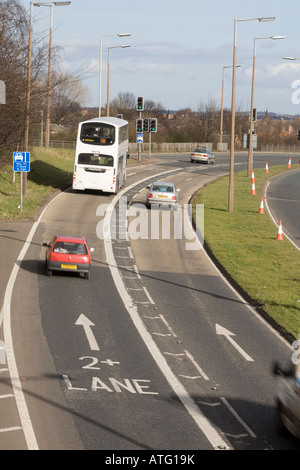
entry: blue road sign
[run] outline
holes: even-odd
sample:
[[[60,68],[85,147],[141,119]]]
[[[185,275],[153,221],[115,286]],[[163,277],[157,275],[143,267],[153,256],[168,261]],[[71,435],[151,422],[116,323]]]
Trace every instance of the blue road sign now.
[[[30,170],[30,152],[14,152],[13,157],[13,171],[16,172],[29,172]]]
[[[137,143],[143,143],[143,133],[138,133],[137,136]]]

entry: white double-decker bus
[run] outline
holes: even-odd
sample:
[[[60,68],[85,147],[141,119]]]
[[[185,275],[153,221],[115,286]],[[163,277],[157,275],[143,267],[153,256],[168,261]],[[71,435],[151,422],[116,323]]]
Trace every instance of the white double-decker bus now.
[[[79,190],[92,189],[116,194],[118,190],[125,184],[126,176],[128,145],[128,122],[122,119],[110,117],[100,117],[79,123],[76,145],[74,170],[72,186],[74,190]]]

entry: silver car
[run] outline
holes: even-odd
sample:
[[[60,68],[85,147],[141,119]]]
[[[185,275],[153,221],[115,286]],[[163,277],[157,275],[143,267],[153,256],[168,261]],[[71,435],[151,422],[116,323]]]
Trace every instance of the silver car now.
[[[176,209],[178,201],[178,193],[181,189],[176,189],[175,184],[168,182],[163,182],[157,181],[148,186],[148,188],[146,204],[149,208],[152,204],[161,205],[172,207]]]
[[[288,431],[298,439],[300,439],[300,385],[296,377],[296,370],[294,365],[287,369],[282,368],[279,364],[275,363],[273,372],[277,379],[276,397],[277,413],[277,428],[279,433],[283,435]]]
[[[190,158],[191,158],[191,163],[196,162],[204,162],[208,164],[211,163],[213,164],[215,161],[215,155],[208,149],[200,148],[196,148],[193,153],[192,151]]]

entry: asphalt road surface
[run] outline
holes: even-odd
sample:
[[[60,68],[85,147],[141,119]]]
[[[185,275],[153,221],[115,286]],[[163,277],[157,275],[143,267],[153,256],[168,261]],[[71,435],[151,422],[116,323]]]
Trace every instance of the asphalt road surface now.
[[[0,224],[2,260],[7,260],[7,287],[1,283],[1,293],[4,299],[1,320],[7,355],[7,364],[0,364],[1,449],[100,449],[105,451],[124,450],[178,450],[231,449],[244,450],[298,449],[298,441],[280,438],[275,427],[274,380],[271,372],[273,360],[289,361],[292,353],[289,345],[258,316],[253,308],[234,292],[216,269],[191,233],[186,205],[197,188],[228,172],[229,155],[218,155],[215,165],[207,166],[190,163],[188,156],[170,154],[141,166],[129,167],[126,187],[116,196],[91,192],[80,194],[69,190],[60,194],[47,206],[34,226],[27,224]],[[84,235],[94,249],[90,281],[73,274],[58,274],[46,277],[43,242],[48,242],[55,233]],[[162,178],[175,182],[180,189],[180,206],[177,211],[161,211],[161,220],[155,219],[154,211],[144,208],[145,188],[151,181]],[[246,155],[236,154],[236,172],[246,168]],[[278,155],[268,159],[269,165],[286,162],[286,156]],[[259,153],[255,158],[255,165],[263,167],[267,156]],[[14,250],[17,262],[13,264],[2,242]],[[125,208],[130,211],[124,219]]]
[[[288,238],[300,249],[300,170],[292,170],[271,179],[266,191],[267,200],[270,208],[270,211],[274,219],[278,224],[281,219],[283,226],[283,231]]]

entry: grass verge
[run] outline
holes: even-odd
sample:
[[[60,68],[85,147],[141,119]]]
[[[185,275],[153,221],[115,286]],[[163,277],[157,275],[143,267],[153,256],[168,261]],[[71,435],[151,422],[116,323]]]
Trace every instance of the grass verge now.
[[[287,240],[277,241],[277,228],[267,213],[259,214],[259,209],[264,185],[269,177],[286,171],[286,166],[273,166],[267,175],[264,169],[255,169],[255,183],[256,195],[251,194],[252,184],[247,172],[235,173],[235,204],[233,213],[228,213],[228,189],[229,181],[227,176],[205,187],[196,194],[193,199],[193,204],[204,204],[205,243],[208,249],[217,260],[225,271],[246,294],[256,306],[285,331],[294,337],[298,337],[300,330],[300,274],[299,270],[300,252]],[[292,168],[300,168],[299,164]]]
[[[30,172],[27,173],[26,184],[26,194],[23,198],[22,211],[20,211],[21,191],[21,181],[20,173],[14,173],[11,165],[1,169],[0,176],[0,221],[31,220],[35,215],[36,211],[50,195],[56,191],[58,187],[72,180],[74,161],[74,153],[72,150],[60,149],[51,149],[35,148],[31,150],[30,159]]]

